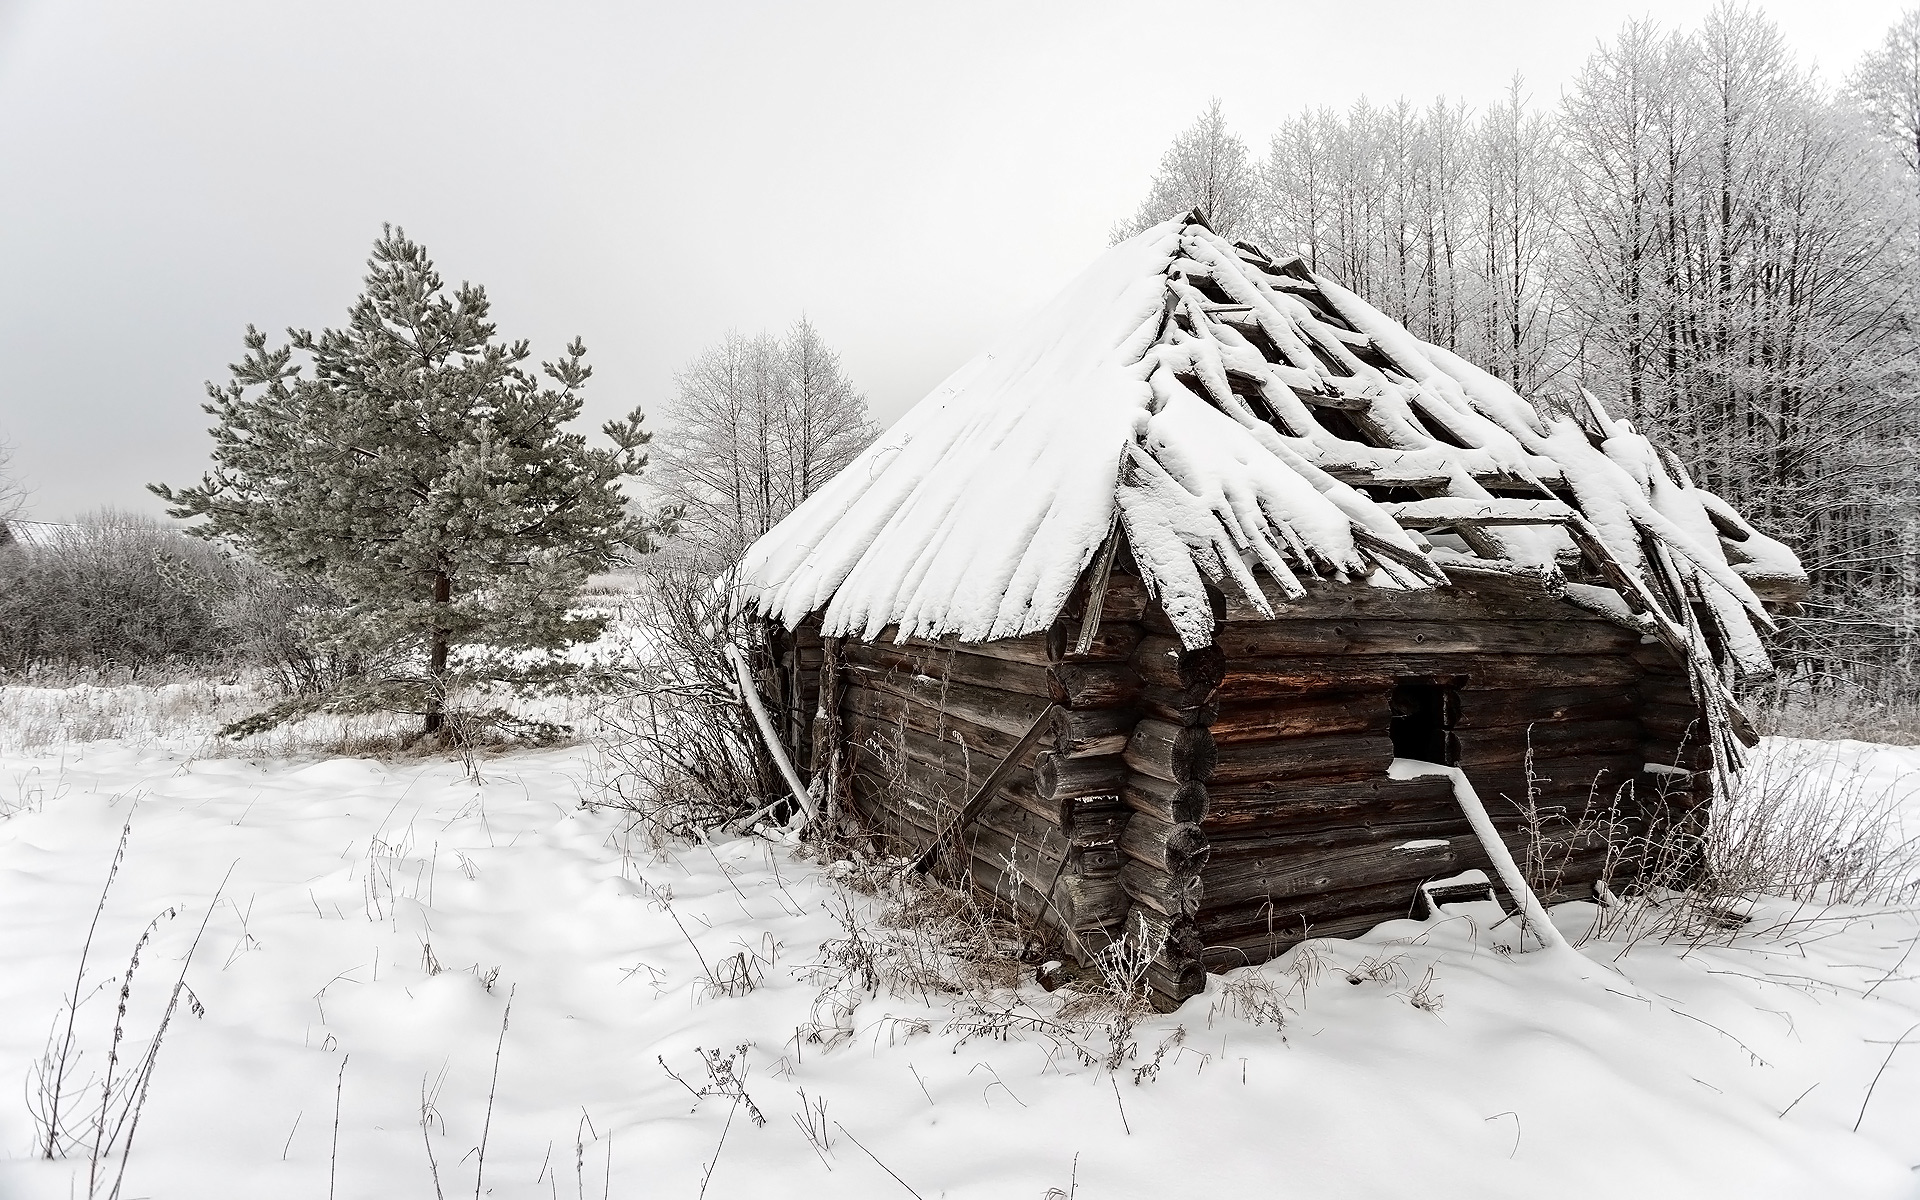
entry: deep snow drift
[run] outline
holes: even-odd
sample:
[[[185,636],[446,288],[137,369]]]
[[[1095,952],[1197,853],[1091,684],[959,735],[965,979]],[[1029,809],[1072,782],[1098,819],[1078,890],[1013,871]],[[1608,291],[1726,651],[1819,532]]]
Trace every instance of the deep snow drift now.
[[[87,1159],[31,1160],[30,1070],[59,1014],[123,827],[132,831],[93,944],[77,1029],[82,1078],[105,1067],[121,972],[144,926],[169,907],[134,979],[123,1056],[143,1048],[203,915],[206,931],[185,978],[205,1015],[181,1009],[166,1034],[122,1192],[125,1197],[434,1196],[434,1165],[446,1196],[473,1192],[484,1136],[484,1191],[501,1196],[1021,1197],[1306,1196],[1914,1196],[1920,1185],[1920,1049],[1894,1045],[1920,1036],[1920,921],[1912,911],[1823,910],[1768,903],[1730,947],[1586,942],[1576,951],[1512,953],[1516,931],[1485,904],[1430,922],[1395,921],[1354,942],[1313,942],[1276,963],[1218,978],[1176,1014],[1142,1018],[1119,1070],[1083,1061],[1071,1040],[1104,1055],[1097,1023],[1063,1033],[1045,1025],[1068,996],[1033,985],[989,997],[867,994],[826,942],[847,936],[835,911],[872,905],[822,866],[760,839],[656,850],[616,812],[592,811],[592,753],[579,747],[485,760],[478,784],[455,762],[189,760],[186,743],[71,742],[0,760],[0,1145],[0,1196],[85,1195]],[[1893,781],[1920,768],[1920,752],[1841,744],[1848,768]],[[1569,941],[1580,944],[1595,910],[1576,903],[1552,914]]]

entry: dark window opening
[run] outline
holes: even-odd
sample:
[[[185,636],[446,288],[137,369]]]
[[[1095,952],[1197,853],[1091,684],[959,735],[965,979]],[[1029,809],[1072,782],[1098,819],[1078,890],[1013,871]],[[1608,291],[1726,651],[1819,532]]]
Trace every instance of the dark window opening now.
[[[1452,731],[1458,711],[1458,688],[1436,680],[1399,680],[1392,693],[1390,731],[1395,756],[1444,765],[1458,765],[1458,745]]]

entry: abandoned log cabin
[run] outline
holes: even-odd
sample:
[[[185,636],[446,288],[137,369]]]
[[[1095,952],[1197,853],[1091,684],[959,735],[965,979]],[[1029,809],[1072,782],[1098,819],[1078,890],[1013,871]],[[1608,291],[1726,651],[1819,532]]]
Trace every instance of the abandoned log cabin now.
[[[1117,244],[1048,306],[956,373],[747,553],[738,572],[741,601],[765,618],[770,643],[759,685],[783,713],[785,739],[868,831],[909,856],[952,834],[942,867],[1009,905],[1073,956],[1131,934],[1152,946],[1151,986],[1166,1005],[1202,990],[1206,972],[1268,959],[1307,936],[1348,936],[1417,910],[1421,885],[1492,864],[1449,777],[1388,769],[1398,758],[1460,769],[1514,857],[1528,854],[1542,900],[1578,897],[1634,871],[1633,841],[1686,838],[1754,737],[1731,693],[1738,681],[1767,671],[1768,604],[1793,602],[1806,583],[1798,561],[1585,392],[1550,408],[1406,330],[1299,261],[1221,238],[1192,214]]]

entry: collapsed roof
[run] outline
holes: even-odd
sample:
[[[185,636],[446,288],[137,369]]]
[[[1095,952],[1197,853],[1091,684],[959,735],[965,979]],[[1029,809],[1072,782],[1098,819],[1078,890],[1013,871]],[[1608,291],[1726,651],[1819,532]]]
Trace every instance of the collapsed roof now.
[[[987,641],[1046,629],[1117,524],[1150,590],[1191,649],[1213,640],[1209,582],[1271,616],[1267,590],[1298,598],[1312,579],[1355,581],[1397,590],[1448,586],[1450,573],[1504,573],[1654,637],[1724,682],[1770,669],[1758,632],[1772,626],[1761,600],[1792,600],[1806,583],[1795,555],[1689,479],[1682,465],[1582,391],[1571,415],[1545,412],[1495,377],[1416,337],[1353,294],[1288,259],[1221,238],[1191,213],[1114,246],[1036,315],[1010,329],[916,406],[852,464],[748,550],[738,577],[746,603],[789,625],[824,609],[824,634],[872,639],[893,625],[901,636]]]

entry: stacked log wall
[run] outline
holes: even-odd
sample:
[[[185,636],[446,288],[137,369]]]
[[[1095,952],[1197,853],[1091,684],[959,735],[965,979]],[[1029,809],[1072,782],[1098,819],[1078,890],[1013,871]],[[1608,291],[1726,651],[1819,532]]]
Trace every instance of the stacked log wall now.
[[[1149,980],[1160,1002],[1173,1005],[1204,987],[1204,971],[1268,959],[1308,936],[1350,936],[1412,911],[1420,883],[1489,864],[1444,779],[1390,780],[1392,696],[1397,681],[1431,681],[1457,689],[1445,722],[1449,756],[1468,773],[1509,849],[1548,881],[1547,901],[1589,895],[1595,879],[1632,873],[1617,849],[1658,817],[1697,807],[1705,778],[1644,773],[1647,762],[1702,770],[1706,753],[1679,748],[1694,711],[1683,668],[1654,643],[1561,603],[1480,586],[1414,593],[1324,585],[1270,619],[1221,604],[1215,646],[1189,652],[1124,564],[1111,578],[1097,637],[1086,654],[1074,653],[1085,601],[1079,595],[1050,632],[983,644],[881,638],[843,644],[841,704],[855,806],[894,853],[920,852],[1051,703],[1061,708],[1044,738],[1025,754],[946,863],[1007,904],[1070,953],[1091,954],[1124,930],[1153,949]],[[802,662],[807,642],[796,634],[791,661]]]
[[[1443,778],[1387,779],[1393,753],[1391,698],[1397,681],[1432,682],[1455,689],[1445,724],[1449,757],[1468,775],[1515,858],[1548,882],[1547,900],[1589,895],[1596,878],[1633,870],[1614,848],[1648,827],[1648,732],[1639,718],[1662,648],[1643,646],[1640,636],[1562,605],[1518,595],[1458,588],[1416,594],[1327,587],[1270,620],[1232,611],[1217,632],[1227,666],[1208,726],[1216,751],[1202,824],[1212,854],[1200,876],[1196,923],[1209,967],[1221,969],[1271,957],[1308,936],[1349,936],[1413,911],[1419,884],[1473,867],[1493,871]],[[1170,630],[1149,629],[1143,652],[1170,638]]]
[[[1077,598],[1053,630],[1024,637],[977,644],[899,638],[891,628],[871,643],[844,642],[840,709],[850,753],[852,799],[863,818],[894,853],[917,854],[956,817],[966,800],[1050,707],[1059,706],[1043,735],[1020,759],[981,814],[956,839],[959,850],[942,859],[947,877],[966,876],[1066,948],[1089,956],[1119,934],[1129,905],[1120,881],[1125,747],[1137,716],[1140,688],[1131,668],[1145,593],[1123,580],[1107,593],[1098,636],[1084,654],[1073,645],[1085,600]]]

